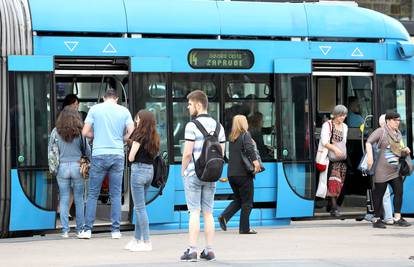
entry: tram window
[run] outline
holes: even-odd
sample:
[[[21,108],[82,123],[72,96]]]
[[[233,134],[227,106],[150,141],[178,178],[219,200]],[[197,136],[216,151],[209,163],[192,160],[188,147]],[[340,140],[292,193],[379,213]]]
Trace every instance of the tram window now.
[[[406,92],[409,76],[403,75],[377,75],[378,81],[379,90],[380,102],[380,113],[383,114],[392,111],[397,112],[401,115],[400,130],[403,136],[403,139],[406,145],[407,143],[407,127],[406,104]]]
[[[372,115],[372,81],[371,77],[361,77],[355,76],[353,77],[347,77],[346,81],[347,85],[347,101],[346,105],[348,109],[348,115],[346,121],[348,127],[353,128],[359,127],[364,122],[364,118],[369,115]],[[366,127],[372,127],[372,120],[368,120]]]
[[[281,103],[283,123],[281,124],[282,128],[282,153],[283,159],[293,161],[310,160],[310,148],[311,144],[310,133],[310,117],[308,98],[309,92],[307,76],[281,75],[280,83],[281,91]]]
[[[157,124],[157,130],[160,136],[160,151],[164,152],[168,152],[167,135],[167,123],[166,100],[166,95],[167,73],[140,73],[138,74],[134,74],[134,90],[131,101],[132,105],[132,116],[134,116],[139,110],[144,109],[148,110],[154,113]]]
[[[13,75],[10,91],[10,105],[11,143],[12,147],[11,152],[12,158],[11,163],[13,168],[19,169],[19,179],[27,197],[34,203],[43,208],[52,209],[53,203],[53,195],[54,185],[53,181],[47,174],[47,146],[49,138],[51,119],[50,97],[51,87],[51,78],[49,73],[17,73]]]
[[[273,88],[271,83],[272,79],[269,75],[228,74],[223,76],[224,84],[227,93],[225,106],[224,119],[224,126],[227,137],[231,131],[233,117],[238,114],[245,115],[249,123],[249,130],[256,144],[263,161],[271,161],[277,158],[276,147],[276,135],[274,130],[276,119],[276,108],[271,88]]]
[[[329,115],[333,108],[336,104],[337,98],[337,82],[335,78],[320,78],[317,80],[318,96],[317,104],[318,108],[318,114],[320,114],[324,118],[320,118],[322,122],[326,119],[328,119]]]
[[[219,121],[219,107],[217,86],[219,79],[219,75],[215,74],[173,74],[172,79],[173,105],[173,123],[172,127],[174,147],[174,161],[178,162],[181,161],[184,143],[184,133],[186,124],[191,120],[187,107],[188,105],[187,95],[192,91],[197,90],[201,90],[205,92],[209,99],[208,111],[210,115]]]

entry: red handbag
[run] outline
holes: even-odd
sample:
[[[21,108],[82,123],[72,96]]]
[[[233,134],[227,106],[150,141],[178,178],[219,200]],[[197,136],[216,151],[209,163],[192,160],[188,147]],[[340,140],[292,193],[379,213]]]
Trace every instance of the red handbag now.
[[[327,166],[328,165],[324,164],[316,163],[316,167],[317,171],[322,172],[326,170]]]

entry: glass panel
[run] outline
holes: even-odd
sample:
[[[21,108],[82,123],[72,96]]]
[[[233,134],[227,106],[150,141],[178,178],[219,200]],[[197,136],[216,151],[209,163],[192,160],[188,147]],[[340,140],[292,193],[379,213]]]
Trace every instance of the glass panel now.
[[[167,135],[167,122],[166,99],[166,94],[167,74],[163,73],[147,73],[143,74],[136,74],[134,77],[135,83],[137,86],[134,90],[133,99],[130,100],[133,105],[133,118],[137,112],[142,109],[146,109],[154,113],[156,118],[157,126],[157,130],[160,136],[161,141],[160,148],[161,152],[168,152]]]
[[[51,118],[50,107],[50,86],[51,88],[50,75],[47,73],[17,73],[15,79],[15,93],[11,95],[11,120],[12,128],[16,131],[11,135],[16,148],[14,159],[19,158],[19,167],[42,167],[47,168],[48,164],[47,159],[47,154],[48,134],[50,131]]]
[[[172,76],[173,108],[173,133],[174,155],[174,161],[177,162],[181,161],[184,142],[184,133],[186,124],[191,120],[187,107],[187,101],[186,97],[192,90],[203,90],[209,98],[208,113],[217,120],[219,120],[219,108],[217,84],[218,84],[218,75],[214,74],[175,74]]]
[[[295,192],[300,196],[307,199],[313,199],[315,190],[312,189],[314,184],[312,179],[313,175],[312,170],[312,163],[304,163],[284,162],[283,164],[284,172],[286,176],[290,186],[294,192]]]
[[[363,122],[364,118],[368,115],[372,115],[372,77],[346,77],[347,88],[347,92],[346,94],[348,98],[347,100],[348,114],[346,121],[348,127],[353,128],[359,127]],[[372,123],[370,119],[367,123],[367,127],[371,127]]]
[[[53,196],[55,196],[56,184],[54,179],[48,175],[47,146],[49,137],[51,121],[50,94],[51,86],[50,73],[16,73],[14,77],[14,82],[10,91],[10,113],[12,153],[12,168],[19,168],[19,173],[20,182],[27,196],[30,200],[41,208],[50,209],[54,208]],[[20,170],[22,168],[27,168],[31,170]]]
[[[391,111],[398,112],[401,116],[400,130],[403,136],[405,144],[407,144],[407,134],[406,99],[406,94],[407,82],[410,76],[398,75],[378,75],[378,79],[380,103],[380,115]]]
[[[276,147],[277,147],[276,136],[274,129],[276,121],[276,106],[273,94],[273,89],[272,76],[268,75],[227,74],[223,76],[224,84],[224,88],[226,88],[227,98],[225,105],[224,120],[224,126],[227,136],[231,133],[232,121],[234,116],[239,114],[247,117],[249,124],[249,130],[257,145],[258,149],[263,161],[271,161],[277,158]]]
[[[281,75],[281,99],[282,111],[281,118],[283,118],[282,129],[282,159],[295,161],[306,160],[310,160],[310,130],[309,117],[310,115],[308,101],[309,90],[308,85],[308,76],[290,75]]]

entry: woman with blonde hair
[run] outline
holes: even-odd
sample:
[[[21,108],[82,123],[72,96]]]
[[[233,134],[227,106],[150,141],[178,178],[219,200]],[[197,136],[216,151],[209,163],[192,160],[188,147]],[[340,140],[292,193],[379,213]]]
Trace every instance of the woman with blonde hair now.
[[[253,179],[255,174],[260,171],[260,164],[255,155],[253,140],[248,130],[248,123],[246,117],[243,115],[237,115],[233,117],[232,129],[229,138],[229,150],[228,173],[229,182],[234,194],[233,193],[234,199],[218,218],[222,230],[227,231],[227,223],[237,211],[241,209],[239,232],[241,234],[256,234],[257,232],[251,229],[250,230],[249,218],[251,210],[253,206],[253,198],[254,188]],[[249,173],[242,159],[242,153],[253,161],[254,169],[253,173]]]

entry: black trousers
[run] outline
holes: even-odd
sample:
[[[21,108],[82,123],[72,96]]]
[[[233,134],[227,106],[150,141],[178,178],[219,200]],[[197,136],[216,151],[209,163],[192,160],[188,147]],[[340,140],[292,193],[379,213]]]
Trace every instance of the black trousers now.
[[[393,190],[394,196],[394,202],[393,200],[394,208],[394,212],[396,213],[400,213],[401,211],[402,204],[403,188],[403,181],[401,177],[397,177],[387,182],[381,183],[375,183],[375,187],[373,191],[373,196],[375,216],[378,218],[381,217],[383,210],[383,197],[386,190],[387,185],[390,184]]]
[[[222,214],[223,218],[228,222],[236,212],[241,209],[239,229],[240,232],[247,232],[250,230],[249,217],[253,206],[254,186],[253,177],[229,177],[229,182],[234,194],[234,199],[227,207]]]

